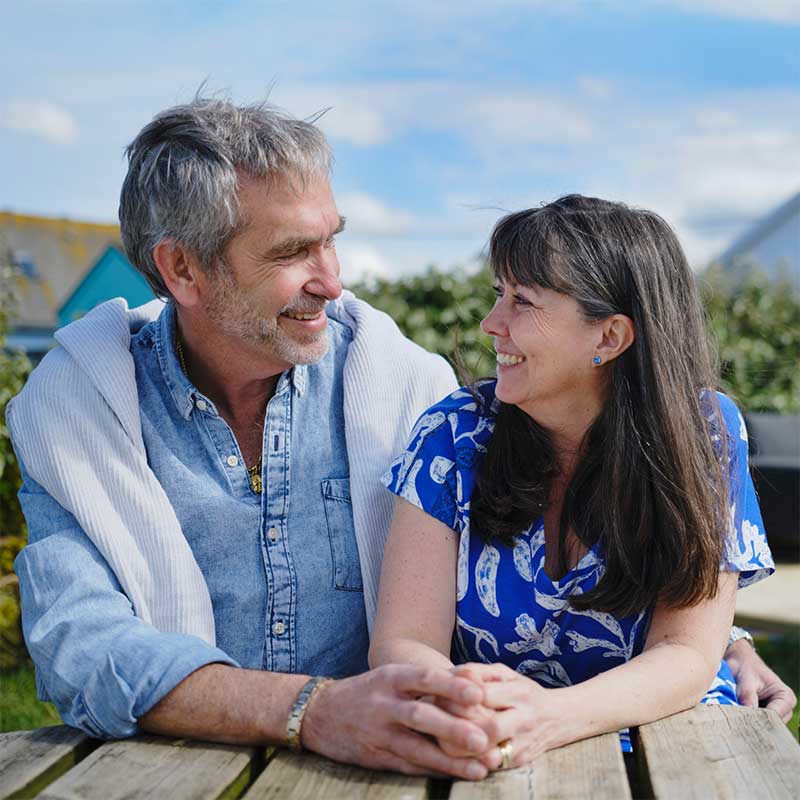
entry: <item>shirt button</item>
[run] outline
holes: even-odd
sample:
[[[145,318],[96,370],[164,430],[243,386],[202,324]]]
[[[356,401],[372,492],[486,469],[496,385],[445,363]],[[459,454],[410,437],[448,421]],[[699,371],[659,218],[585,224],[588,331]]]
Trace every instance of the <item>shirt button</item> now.
[[[238,458],[234,455],[230,455],[227,459],[227,463],[230,467],[234,467],[237,466],[238,462]]]
[[[279,532],[275,527],[271,527],[268,531],[267,535],[270,541],[275,542],[279,537]]]
[[[273,628],[273,632],[276,636],[280,636],[284,634],[286,629],[285,623],[279,620],[274,623]]]
[[[196,407],[199,411],[203,412],[207,410],[207,404],[204,400],[200,399],[199,398],[196,402]]]

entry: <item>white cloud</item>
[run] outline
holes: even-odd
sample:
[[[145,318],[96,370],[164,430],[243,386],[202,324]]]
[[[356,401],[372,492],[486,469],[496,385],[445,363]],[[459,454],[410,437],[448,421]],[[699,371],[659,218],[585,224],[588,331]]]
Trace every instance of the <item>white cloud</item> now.
[[[362,240],[344,237],[337,241],[337,253],[341,269],[341,279],[344,286],[349,286],[357,282],[377,278],[389,278],[397,274],[390,261],[386,259],[376,247]]]
[[[72,141],[77,137],[78,126],[73,116],[65,109],[52,103],[33,101],[10,101],[0,108],[0,127],[20,133],[29,133],[57,143],[67,143]]]
[[[388,208],[373,195],[359,192],[339,196],[342,213],[351,217],[351,231],[380,239],[381,252],[407,270],[411,262],[405,257],[394,259],[402,244],[389,239],[398,232],[417,237],[442,237],[450,247],[447,263],[462,261],[474,253],[474,235],[485,236],[502,209],[526,207],[574,190],[626,201],[658,211],[678,229],[693,265],[702,265],[758,217],[797,190],[796,154],[800,151],[800,93],[774,90],[744,91],[689,96],[669,88],[627,82],[618,86],[588,74],[570,88],[498,90],[492,85],[403,82],[331,88],[331,93],[348,107],[364,106],[380,120],[380,130],[396,138],[433,131],[470,144],[474,162],[430,159],[430,173],[441,186],[439,215],[416,219],[408,212]],[[613,92],[613,102],[586,103],[587,95],[600,100]],[[328,94],[328,88],[315,87],[320,97]]]
[[[553,92],[526,91],[506,92],[484,87],[473,102],[466,106],[463,116],[473,123],[468,129],[475,138],[484,143],[491,141],[501,146],[508,143],[573,142],[587,139],[592,133],[591,119],[565,97]]]
[[[595,100],[608,100],[614,93],[614,86],[611,81],[597,76],[588,75],[584,75],[577,78],[578,89],[585,95]]]
[[[650,0],[651,3],[663,6],[671,6],[693,13],[704,13],[727,17],[766,21],[771,22],[795,24],[800,23],[800,4],[795,0]]]
[[[331,108],[320,120],[320,126],[331,138],[360,146],[374,146],[407,134],[428,131],[466,136],[485,151],[504,151],[508,144],[559,143],[586,140],[592,133],[591,122],[584,109],[584,102],[557,87],[552,90],[519,89],[511,90],[491,85],[452,82],[440,80],[382,82],[354,85],[316,85],[312,91],[302,85],[276,86],[274,100],[302,117],[322,108]],[[611,86],[596,79],[591,88],[595,93],[609,91]]]
[[[398,115],[401,119],[404,114],[394,111],[391,97],[394,87],[390,84],[362,85],[316,84],[311,88],[305,84],[279,84],[275,86],[270,99],[301,117],[306,117],[327,109],[319,120],[319,126],[332,140],[344,142],[360,147],[370,147],[384,143],[396,135],[405,127],[405,123],[398,124]],[[401,107],[404,101],[401,94],[398,99]]]
[[[381,144],[391,137],[391,133],[388,122],[380,113],[367,107],[361,107],[348,101],[331,107],[320,120],[320,126],[326,134],[332,138],[351,143],[357,146],[366,147]]]
[[[359,234],[365,233],[372,234],[392,234],[403,233],[410,230],[414,224],[414,216],[409,212],[391,208],[374,196],[364,192],[347,192],[337,195],[337,205],[341,213],[347,217],[348,229]]]
[[[608,196],[623,199],[659,212],[678,230],[690,260],[696,266],[703,266],[749,226],[800,188],[796,166],[800,143],[800,92],[741,91],[709,98],[707,102],[691,101],[676,97],[654,109],[634,105],[618,109],[618,126],[608,130],[597,146],[609,168],[606,174],[592,175],[592,189]]]

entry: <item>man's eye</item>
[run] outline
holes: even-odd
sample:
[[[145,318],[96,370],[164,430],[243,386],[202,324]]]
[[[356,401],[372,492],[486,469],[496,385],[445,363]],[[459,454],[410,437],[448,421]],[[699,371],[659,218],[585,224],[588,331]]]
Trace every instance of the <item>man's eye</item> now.
[[[336,236],[332,236],[325,242],[324,246],[327,248],[335,248],[336,244]]]

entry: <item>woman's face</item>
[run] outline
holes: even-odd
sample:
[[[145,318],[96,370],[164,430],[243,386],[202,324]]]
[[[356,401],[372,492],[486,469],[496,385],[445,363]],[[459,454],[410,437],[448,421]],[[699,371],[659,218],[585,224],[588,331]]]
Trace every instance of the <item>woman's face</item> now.
[[[545,416],[550,417],[553,410],[574,408],[576,403],[583,405],[598,398],[601,387],[601,371],[595,368],[592,361],[601,333],[597,325],[583,318],[576,300],[566,295],[536,286],[529,287],[498,281],[495,286],[497,297],[494,307],[481,324],[482,331],[493,337],[497,358],[497,398],[505,403],[517,405],[535,419]]]

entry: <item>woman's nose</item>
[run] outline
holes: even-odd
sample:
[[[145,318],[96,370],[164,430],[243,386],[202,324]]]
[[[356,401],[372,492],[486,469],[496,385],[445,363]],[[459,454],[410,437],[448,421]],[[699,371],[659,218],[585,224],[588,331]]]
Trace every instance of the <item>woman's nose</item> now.
[[[500,303],[496,302],[494,306],[487,316],[481,321],[480,326],[481,330],[486,334],[490,336],[505,336],[507,333],[507,326],[505,316],[500,307]]]

